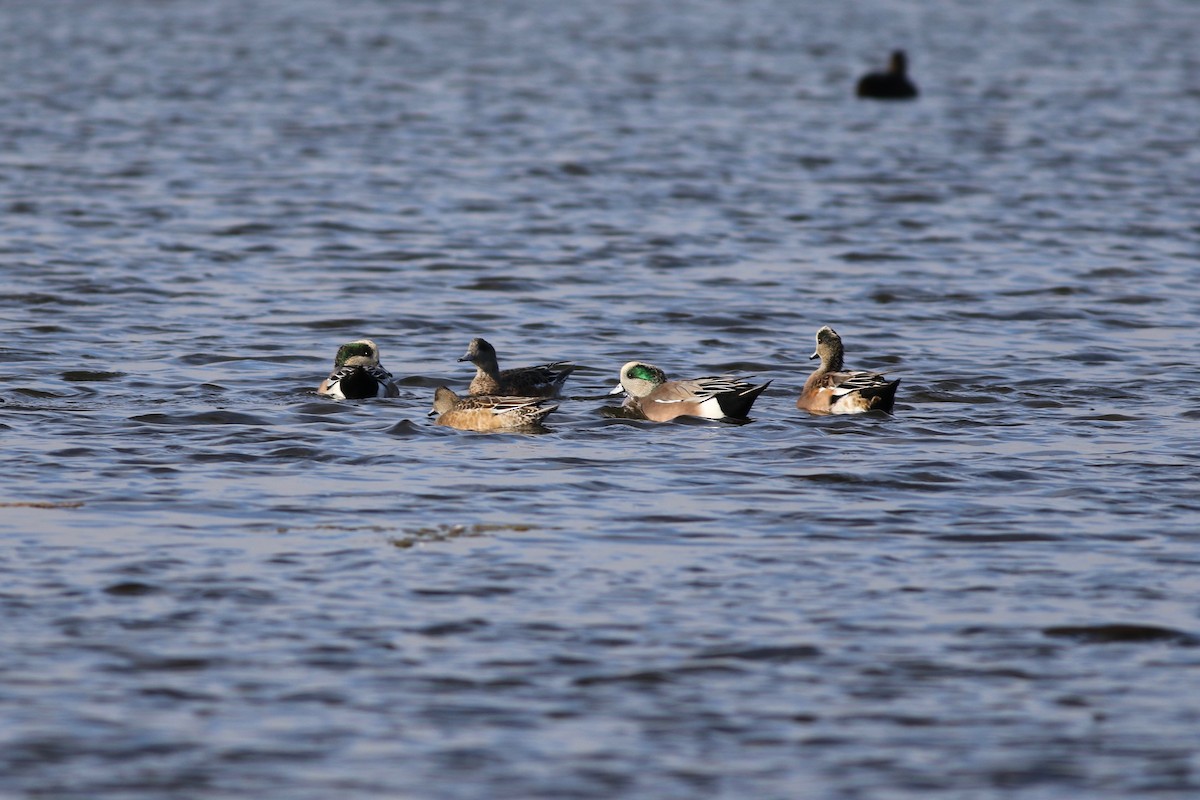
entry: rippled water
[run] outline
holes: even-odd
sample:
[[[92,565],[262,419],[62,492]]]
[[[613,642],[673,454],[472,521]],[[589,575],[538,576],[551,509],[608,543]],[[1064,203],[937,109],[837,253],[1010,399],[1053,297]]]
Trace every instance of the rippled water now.
[[[0,793],[13,797],[813,798],[1190,797],[1200,791],[1198,543],[1200,194],[1200,8],[1191,2],[825,3],[689,0],[662,3],[80,2],[0,7],[0,181],[1,428],[6,466],[0,484]],[[490,339],[508,366],[570,358],[581,364],[547,433],[482,435],[437,428],[425,414],[437,384],[465,387],[472,370],[456,361],[473,335]],[[746,426],[694,420],[656,426],[605,415],[620,364],[637,357],[680,377],[729,372],[773,380]],[[885,370],[903,379],[894,417],[813,418],[794,410],[816,328],[829,323],[846,339],[848,366]],[[335,403],[313,393],[341,342],[370,335],[403,386],[395,400]],[[855,101],[852,82],[904,46],[923,97],[909,105]]]

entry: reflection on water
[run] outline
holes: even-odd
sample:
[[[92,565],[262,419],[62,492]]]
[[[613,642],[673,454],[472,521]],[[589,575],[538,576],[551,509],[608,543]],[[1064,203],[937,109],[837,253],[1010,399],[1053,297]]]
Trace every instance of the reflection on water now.
[[[948,5],[671,2],[665,5],[301,3],[283,5],[90,3],[11,6],[0,29],[0,60],[10,84],[0,121],[2,392],[0,747],[0,794],[64,797],[786,797],[1079,797],[1190,796],[1196,792],[1194,675],[1197,369],[1195,67],[1187,58],[1200,13],[1188,3]],[[475,369],[456,360],[473,336],[484,336],[514,365],[569,359],[579,365],[541,435],[449,431],[426,417],[436,386],[464,389]],[[742,426],[691,418],[660,425],[624,418],[609,391],[622,364],[637,358],[677,375],[732,374],[772,382]],[[795,410],[817,328],[828,323],[845,338],[851,365],[902,379],[894,416],[812,417]],[[396,398],[334,403],[314,394],[336,346],[367,335],[379,343],[401,390]],[[900,106],[856,101],[853,81],[895,47],[905,47],[922,98]]]

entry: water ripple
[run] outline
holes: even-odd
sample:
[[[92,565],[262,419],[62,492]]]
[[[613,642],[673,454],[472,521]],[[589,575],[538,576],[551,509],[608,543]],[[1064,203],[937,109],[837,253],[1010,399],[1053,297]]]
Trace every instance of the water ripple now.
[[[677,0],[667,4],[453,3],[97,3],[8,5],[0,54],[11,87],[0,123],[0,208],[6,212],[0,414],[7,464],[1,484],[0,794],[65,797],[776,797],[950,797],[1195,795],[1193,694],[1197,395],[1194,96],[1185,63],[1199,19],[1192,3],[1029,2],[958,7]],[[570,358],[579,365],[544,433],[479,435],[438,427],[427,415],[435,386],[465,387],[473,368],[455,361],[475,335],[495,343],[506,367]],[[771,382],[745,425],[694,419],[663,425],[622,417],[609,391],[620,363],[646,358],[679,377],[729,373]],[[796,411],[817,327],[842,333],[848,365],[902,378],[895,414],[818,418]],[[369,335],[401,388],[394,399],[336,402],[315,394],[340,344]],[[873,104],[850,95],[856,76],[904,45],[923,96],[909,104]]]

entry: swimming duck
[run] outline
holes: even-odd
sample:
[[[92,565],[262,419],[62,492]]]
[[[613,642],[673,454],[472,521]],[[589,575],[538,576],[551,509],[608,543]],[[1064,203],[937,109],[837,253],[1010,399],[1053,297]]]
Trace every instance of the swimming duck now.
[[[861,98],[882,99],[912,99],[918,97],[918,89],[907,76],[907,61],[905,52],[901,50],[892,51],[887,71],[870,73],[861,78],[857,85],[857,96]]]
[[[333,370],[317,389],[318,394],[327,395],[336,399],[359,399],[371,397],[394,397],[399,395],[398,388],[393,381],[393,375],[380,365],[378,347],[371,339],[362,339],[342,345],[338,350]]]
[[[537,427],[546,416],[557,409],[557,405],[545,405],[547,399],[538,397],[515,397],[472,395],[461,397],[445,386],[436,388],[430,416],[439,415],[436,424],[464,430],[479,431],[504,430]]]
[[[486,395],[540,397],[552,397],[558,394],[563,384],[575,367],[571,362],[556,362],[534,366],[499,370],[495,348],[483,338],[473,338],[469,344],[467,351],[458,361],[469,361],[477,367],[477,372],[469,386],[468,392],[472,395]]]
[[[821,358],[821,366],[809,376],[797,401],[797,408],[818,414],[849,414],[878,410],[891,413],[899,380],[888,381],[883,374],[866,371],[843,371],[844,347],[840,337],[831,327],[825,326],[816,332],[816,349],[810,359]]]
[[[758,396],[769,386],[770,382],[755,386],[729,377],[705,377],[689,380],[669,381],[661,368],[638,361],[625,363],[620,372],[620,383],[610,394],[626,393],[625,407],[638,412],[648,420],[659,422],[668,421],[680,416],[695,416],[713,419],[745,419]]]

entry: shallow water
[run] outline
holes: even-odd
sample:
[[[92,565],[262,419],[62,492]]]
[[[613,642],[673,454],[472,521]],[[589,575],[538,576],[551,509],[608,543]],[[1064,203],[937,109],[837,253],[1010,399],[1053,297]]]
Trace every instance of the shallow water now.
[[[0,793],[13,797],[840,798],[1194,796],[1200,789],[1197,589],[1200,227],[1195,176],[1200,165],[1200,8],[1182,0],[977,4],[716,2],[645,4],[294,2],[218,3],[13,3],[1,11],[0,252],[0,426],[7,466],[0,484]],[[465,388],[472,370],[455,360],[477,334],[497,345],[503,366],[571,358],[580,365],[544,434],[469,434],[438,427],[425,415],[437,384]],[[638,357],[683,377],[729,372],[773,381],[745,426],[694,420],[656,426],[605,415],[620,364]],[[895,415],[818,419],[793,408],[821,324],[843,334],[849,364],[902,378]],[[394,400],[334,403],[313,393],[341,342],[371,335],[402,388]],[[895,46],[906,46],[922,99],[906,105],[854,101],[849,88]]]

